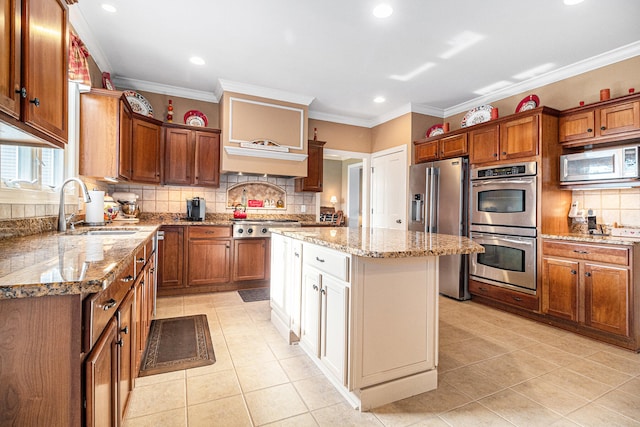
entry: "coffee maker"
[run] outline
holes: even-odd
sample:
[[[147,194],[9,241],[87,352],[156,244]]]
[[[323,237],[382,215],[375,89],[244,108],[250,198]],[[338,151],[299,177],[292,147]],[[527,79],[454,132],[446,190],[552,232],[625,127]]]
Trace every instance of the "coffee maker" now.
[[[187,215],[186,219],[190,221],[204,221],[205,217],[205,213],[206,207],[204,199],[199,197],[195,197],[191,199],[187,199],[186,203],[187,211]]]

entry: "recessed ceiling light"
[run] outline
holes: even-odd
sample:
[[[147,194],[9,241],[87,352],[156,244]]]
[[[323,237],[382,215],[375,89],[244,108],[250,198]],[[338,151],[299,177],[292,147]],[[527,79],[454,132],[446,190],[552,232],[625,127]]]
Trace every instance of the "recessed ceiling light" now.
[[[107,4],[102,4],[102,9],[106,11],[111,13],[115,13],[117,10],[113,5]]]
[[[373,101],[376,103],[382,103],[386,101],[386,99],[382,96],[379,96],[375,97]]]
[[[196,65],[204,65],[205,63],[204,59],[195,56],[190,58],[190,62]]]
[[[380,4],[373,9],[373,15],[378,18],[386,18],[390,16],[393,12],[393,10],[391,6],[387,4]]]
[[[564,4],[567,5],[576,5],[584,1],[585,0],[564,0]]]

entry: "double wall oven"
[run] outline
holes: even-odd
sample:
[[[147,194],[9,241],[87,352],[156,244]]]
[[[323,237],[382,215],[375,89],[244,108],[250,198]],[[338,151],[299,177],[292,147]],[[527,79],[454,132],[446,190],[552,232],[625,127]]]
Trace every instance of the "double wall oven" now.
[[[471,195],[470,199],[471,239],[485,248],[485,253],[472,255],[470,273],[471,279],[531,294],[536,294],[537,187],[537,162],[525,162],[515,164],[472,169],[471,174]]]

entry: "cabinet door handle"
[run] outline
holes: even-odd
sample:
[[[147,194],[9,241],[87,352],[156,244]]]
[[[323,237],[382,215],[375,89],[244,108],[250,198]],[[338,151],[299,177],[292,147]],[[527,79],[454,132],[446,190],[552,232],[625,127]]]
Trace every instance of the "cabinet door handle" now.
[[[591,273],[590,272],[586,272],[585,275],[587,277],[591,277]]]
[[[323,289],[319,292],[321,292],[321,294],[325,295],[326,294],[326,290],[324,289]]]
[[[516,301],[521,302],[522,300],[522,298],[520,297],[515,297],[514,295],[513,299]]]
[[[108,300],[102,307],[104,311],[107,311],[114,307],[117,303],[117,301],[116,300],[112,298],[113,299]]]
[[[502,155],[506,155],[507,153],[508,152],[504,151],[503,150]]]
[[[139,263],[144,263],[145,261],[145,259],[143,258],[138,258],[136,262]]]
[[[319,262],[324,263],[325,261],[325,260],[318,257],[316,257],[316,260]]]
[[[588,128],[587,131],[589,133],[593,132],[593,129],[592,128]]]
[[[131,275],[128,275],[120,279],[121,281],[126,283],[127,282],[133,281],[134,279],[135,278]]]
[[[313,285],[313,289],[317,291],[319,289],[317,285]]]
[[[121,339],[119,339],[115,344],[121,347],[123,347],[124,343],[125,342]]]
[[[483,287],[479,287],[479,290],[483,292],[487,292],[487,288]]]
[[[38,99],[37,97],[28,101],[33,104],[37,107],[41,106],[40,105],[39,97]]]
[[[22,89],[15,90],[16,93],[19,93],[22,98],[26,98],[27,96],[27,92],[25,87],[20,88]]]
[[[571,270],[571,274],[575,275],[576,273],[577,275],[577,271],[575,270]]]
[[[498,155],[499,154],[495,153],[494,152],[493,157],[498,157]]]
[[[572,251],[579,254],[589,254],[589,252],[588,251],[578,250],[576,250]]]
[[[129,334],[129,327],[128,325],[126,326],[120,330],[121,332],[125,334]]]
[[[294,252],[294,256],[298,258],[300,257],[300,254],[298,252]]]

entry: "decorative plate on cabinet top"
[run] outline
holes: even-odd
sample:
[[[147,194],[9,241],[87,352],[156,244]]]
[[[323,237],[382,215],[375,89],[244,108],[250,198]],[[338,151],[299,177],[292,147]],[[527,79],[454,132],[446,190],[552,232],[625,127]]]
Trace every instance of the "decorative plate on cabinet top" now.
[[[185,113],[184,118],[184,123],[188,125],[200,127],[206,127],[208,124],[208,120],[205,114],[197,110],[190,110]]]
[[[482,105],[471,110],[464,116],[461,123],[461,127],[467,127],[486,122],[491,119],[491,112],[493,109],[492,105],[486,104],[487,105]]]
[[[436,124],[429,128],[426,133],[426,138],[430,137],[440,135],[445,133],[443,128],[443,124]]]
[[[131,107],[134,112],[139,114],[148,116],[153,117],[153,109],[150,103],[140,94],[132,90],[126,90],[123,92]]]
[[[540,105],[540,101],[538,95],[532,94],[522,99],[516,108],[516,113],[534,109]]]

